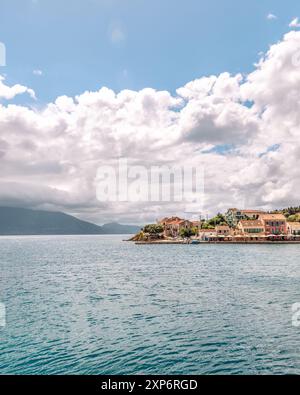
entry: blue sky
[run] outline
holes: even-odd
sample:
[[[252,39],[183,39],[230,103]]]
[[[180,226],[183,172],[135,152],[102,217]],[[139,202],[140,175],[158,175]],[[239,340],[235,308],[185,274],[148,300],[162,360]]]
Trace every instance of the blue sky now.
[[[45,102],[53,100],[60,95],[75,95],[87,90],[97,90],[104,85],[117,91],[127,88],[136,90],[146,87],[173,91],[187,82],[205,75],[218,74],[224,71],[246,73],[251,71],[253,63],[257,61],[259,52],[267,49],[269,45],[281,39],[283,34],[289,30],[289,22],[295,17],[300,15],[300,2],[295,0],[257,0],[249,2],[243,2],[239,0],[212,0],[208,1],[198,0],[175,1],[171,0],[64,0],[1,0],[0,21],[0,41],[5,43],[7,50],[7,66],[0,71],[6,74],[8,83],[21,83],[34,89],[40,101]],[[278,19],[266,19],[269,13],[276,15]],[[32,70],[42,70],[42,75],[34,75]]]

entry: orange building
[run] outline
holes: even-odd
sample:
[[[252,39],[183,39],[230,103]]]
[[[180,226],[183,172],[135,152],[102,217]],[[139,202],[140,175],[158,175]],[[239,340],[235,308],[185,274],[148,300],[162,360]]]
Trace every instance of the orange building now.
[[[230,227],[227,225],[217,225],[215,229],[218,236],[226,236],[230,235],[231,231]]]
[[[259,220],[261,220],[264,226],[266,236],[267,235],[271,235],[269,234],[278,235],[287,235],[287,221],[286,217],[282,214],[263,214],[259,216]]]
[[[264,224],[262,220],[241,220],[238,224],[238,229],[243,235],[260,237],[265,235],[265,229]]]
[[[175,238],[179,236],[182,229],[189,229],[193,228],[193,223],[187,220],[182,219],[178,217],[173,217],[169,218],[165,218],[158,223],[164,227],[164,234],[166,237],[170,237]]]

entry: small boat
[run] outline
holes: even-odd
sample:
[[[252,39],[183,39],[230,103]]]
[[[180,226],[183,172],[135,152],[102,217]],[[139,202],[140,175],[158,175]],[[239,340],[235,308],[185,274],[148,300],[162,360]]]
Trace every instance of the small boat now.
[[[190,244],[195,245],[201,244],[200,243],[200,241],[198,240],[191,240]]]

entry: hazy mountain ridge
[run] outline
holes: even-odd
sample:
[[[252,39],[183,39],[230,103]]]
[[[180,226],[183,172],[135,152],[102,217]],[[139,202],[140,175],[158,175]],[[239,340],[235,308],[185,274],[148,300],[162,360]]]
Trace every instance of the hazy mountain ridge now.
[[[89,234],[93,235],[98,234],[127,234],[136,233],[140,228],[139,226],[127,225],[122,225],[115,223],[106,224],[102,226],[99,226],[92,223],[80,220],[77,218],[61,212],[57,212],[34,210],[21,208],[5,207],[0,207],[0,235],[80,235]]]

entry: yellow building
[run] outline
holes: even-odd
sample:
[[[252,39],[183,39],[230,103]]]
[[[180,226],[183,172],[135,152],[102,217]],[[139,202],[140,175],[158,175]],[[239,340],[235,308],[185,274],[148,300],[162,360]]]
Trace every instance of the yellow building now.
[[[263,222],[260,220],[240,220],[238,224],[237,228],[240,232],[242,235],[256,237],[260,237],[265,236],[265,228]]]

